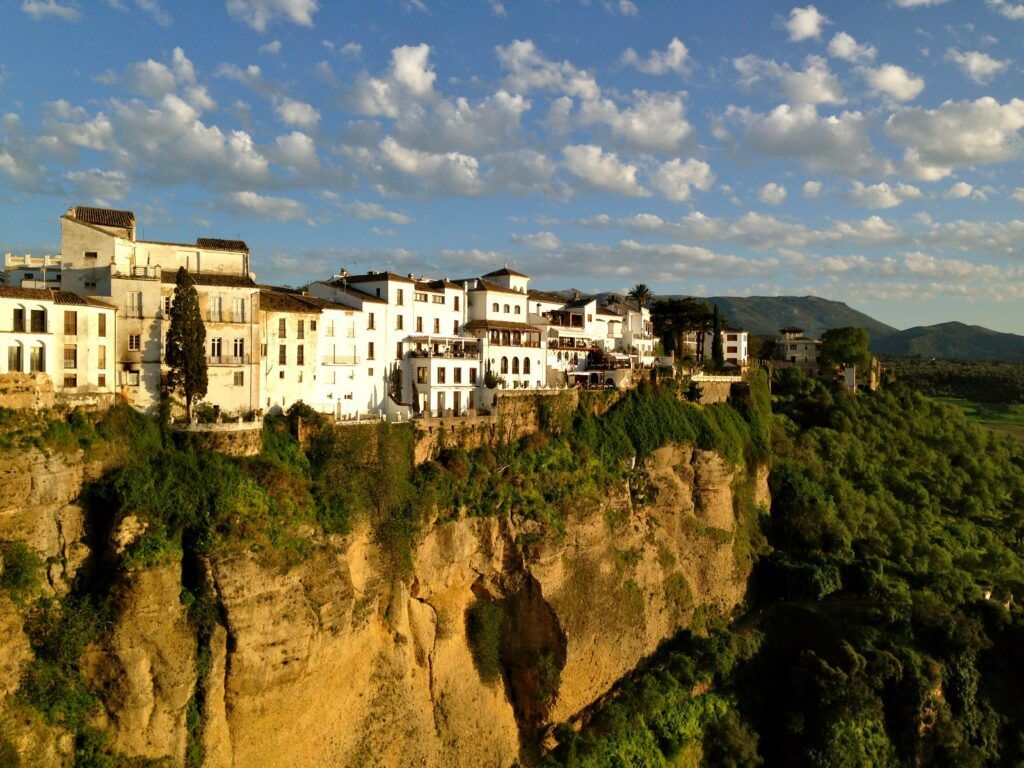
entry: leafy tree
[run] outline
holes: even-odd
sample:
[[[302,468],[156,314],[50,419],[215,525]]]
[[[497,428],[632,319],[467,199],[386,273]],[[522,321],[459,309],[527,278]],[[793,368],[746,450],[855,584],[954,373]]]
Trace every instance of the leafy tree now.
[[[647,285],[643,283],[638,283],[632,287],[628,293],[629,298],[636,302],[638,309],[642,308],[650,299],[653,294]]]
[[[871,365],[870,339],[868,331],[864,328],[848,327],[826,330],[822,335],[822,343],[819,358],[819,362],[823,370],[830,370],[844,364],[855,365],[860,369],[866,371]]]
[[[392,400],[396,403],[402,403],[403,390],[402,381],[402,371],[396,362],[389,373],[389,394]]]
[[[691,332],[704,330],[710,326],[712,315],[711,310],[706,303],[689,297],[681,299],[661,299],[652,305],[652,319],[656,335],[661,339],[665,349],[672,351],[682,358],[686,349],[685,336]]]
[[[724,352],[722,340],[722,321],[717,304],[713,308],[712,329],[712,344],[711,353],[713,365],[717,369],[721,369],[724,364]]]
[[[205,344],[206,332],[200,315],[198,296],[193,280],[185,268],[181,267],[178,271],[170,313],[170,323],[166,344],[166,362],[169,368],[168,377],[169,390],[180,392],[185,399],[187,419],[191,422],[193,402],[205,396],[208,386],[208,379]]]

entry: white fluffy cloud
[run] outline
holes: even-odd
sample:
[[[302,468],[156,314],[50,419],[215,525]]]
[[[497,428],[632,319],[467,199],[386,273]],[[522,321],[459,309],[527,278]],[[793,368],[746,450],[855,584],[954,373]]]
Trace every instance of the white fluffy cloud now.
[[[636,148],[648,151],[669,153],[677,151],[692,132],[692,127],[686,119],[683,99],[680,94],[652,93],[637,90],[633,95],[633,106],[621,110],[611,99],[585,100],[580,107],[578,119],[581,124],[588,125],[598,123],[605,124],[610,128],[612,136]]]
[[[403,146],[390,135],[381,141],[380,148],[384,161],[392,168],[410,176],[420,179],[436,189],[452,194],[465,195],[476,195],[483,191],[483,184],[479,174],[479,164],[477,158],[458,152],[437,153],[421,151]]]
[[[500,90],[474,104],[464,97],[440,100],[427,105],[412,101],[406,103],[397,121],[396,134],[404,145],[431,151],[453,151],[474,152],[511,146],[518,143],[522,117],[531,107],[531,102],[521,95]]]
[[[828,19],[818,11],[814,5],[809,5],[805,7],[795,7],[790,11],[789,18],[784,25],[788,31],[790,41],[797,42],[808,39],[815,39],[820,37],[824,26],[830,23]]]
[[[924,79],[914,75],[898,65],[887,64],[874,68],[863,68],[863,74],[866,81],[873,92],[898,101],[909,101],[917,97],[925,87]]]
[[[507,74],[506,83],[509,89],[517,93],[527,93],[534,90],[545,90],[585,99],[597,99],[600,95],[600,90],[593,76],[584,70],[580,70],[568,61],[559,62],[547,60],[531,40],[516,40],[505,46],[496,46],[495,52],[502,68]]]
[[[965,199],[970,198],[982,200],[988,199],[985,191],[974,187],[970,184],[966,182],[961,181],[952,185],[946,192],[944,197],[948,199]]]
[[[352,101],[357,110],[367,115],[397,117],[407,99],[426,99],[432,97],[436,75],[429,61],[430,47],[427,43],[414,46],[402,46],[392,49],[392,61],[388,74],[382,78],[374,78],[364,74],[358,80],[352,95]]]
[[[758,196],[762,203],[773,205],[778,205],[786,200],[788,193],[786,187],[774,182],[769,182],[760,188]]]
[[[838,78],[829,70],[827,60],[818,56],[808,56],[805,60],[803,70],[793,70],[787,65],[780,65],[776,61],[763,59],[754,55],[748,55],[733,60],[733,65],[740,76],[739,84],[746,89],[751,89],[763,81],[772,80],[778,81],[781,92],[787,101],[793,103],[820,104],[842,104],[846,101]]]
[[[342,210],[347,217],[362,220],[369,220],[386,221],[392,224],[403,225],[410,223],[413,219],[405,214],[387,209],[382,204],[359,201],[342,205]]]
[[[812,180],[804,183],[802,189],[804,197],[811,199],[819,198],[822,190],[822,182]]]
[[[691,200],[691,189],[695,188],[703,191],[709,189],[714,182],[715,178],[710,165],[706,162],[691,158],[684,162],[679,157],[660,165],[650,173],[651,184],[668,199],[677,202],[685,202]]]
[[[553,251],[559,249],[562,244],[560,239],[553,233],[549,231],[541,231],[543,232],[532,233],[524,235],[516,235],[512,236],[512,241],[532,249],[543,251]]]
[[[921,197],[922,193],[920,189],[912,185],[901,183],[891,185],[885,182],[871,185],[866,185],[856,180],[852,185],[849,196],[854,203],[875,209],[886,209],[896,207],[905,201]]]
[[[74,186],[77,194],[85,196],[100,204],[107,204],[111,201],[119,200],[126,196],[130,188],[130,183],[127,177],[122,171],[93,168],[92,170],[72,171],[65,174],[65,178]]]
[[[70,21],[77,20],[81,14],[80,10],[74,5],[61,3],[56,0],[23,0],[21,7],[23,12],[35,20],[52,17]]]
[[[979,84],[986,84],[996,75],[1009,66],[1010,60],[998,60],[982,52],[976,51],[966,51],[962,52],[954,48],[949,48],[946,53],[946,59],[956,64],[965,75]]]
[[[651,194],[638,183],[636,166],[619,160],[617,154],[604,152],[601,147],[594,145],[571,145],[563,148],[564,163],[567,170],[592,189],[637,197]]]
[[[320,112],[309,103],[289,98],[281,98],[274,101],[274,109],[280,120],[287,125],[308,129],[314,129],[320,121]]]
[[[258,48],[258,53],[266,55],[278,55],[282,49],[282,44],[280,40],[275,40],[263,45]]]
[[[313,27],[313,16],[318,9],[318,0],[227,0],[226,7],[229,14],[259,32],[264,32],[271,23],[279,19],[285,20],[300,26]]]
[[[891,116],[886,123],[886,131],[890,138],[907,148],[904,158],[910,172],[918,179],[935,180],[949,176],[955,169],[980,164],[1002,162],[1018,159],[1024,154],[1024,140],[1021,135],[1024,124],[1024,100],[1012,99],[1003,105],[991,97],[983,97],[973,101],[948,101],[933,110],[917,108],[904,110]]]
[[[832,57],[855,62],[872,61],[878,52],[874,46],[867,44],[859,44],[852,36],[845,32],[839,32],[829,41],[828,52]]]
[[[646,58],[641,58],[634,49],[628,48],[621,57],[621,63],[625,66],[630,66],[644,73],[654,75],[661,75],[671,72],[681,75],[686,74],[689,70],[689,53],[687,47],[678,37],[674,37],[665,51],[652,50]]]
[[[290,198],[266,196],[252,191],[240,191],[226,196],[225,201],[231,209],[240,214],[254,216],[261,219],[285,222],[306,217],[305,208],[301,203]]]
[[[279,163],[298,172],[307,173],[314,173],[321,168],[314,140],[306,134],[299,131],[294,131],[289,134],[276,138],[274,159]]]
[[[989,6],[994,10],[1008,19],[1015,20],[1024,20],[1024,3],[1016,2],[1012,0],[987,0]]]

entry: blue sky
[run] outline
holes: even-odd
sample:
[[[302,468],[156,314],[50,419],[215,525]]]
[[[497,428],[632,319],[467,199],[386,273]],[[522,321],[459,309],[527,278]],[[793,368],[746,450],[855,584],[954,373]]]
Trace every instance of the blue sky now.
[[[622,290],[641,280],[663,294],[814,294],[839,299],[899,327],[954,319],[1024,333],[1024,4],[1019,0],[870,0],[806,4],[667,0],[388,0],[343,3],[320,0],[2,0],[0,76],[0,250],[45,252],[59,245],[58,215],[72,203],[135,209],[144,238],[188,242],[199,236],[242,237],[250,243],[260,280],[296,284],[348,267],[464,277],[507,262],[534,275],[537,287]]]

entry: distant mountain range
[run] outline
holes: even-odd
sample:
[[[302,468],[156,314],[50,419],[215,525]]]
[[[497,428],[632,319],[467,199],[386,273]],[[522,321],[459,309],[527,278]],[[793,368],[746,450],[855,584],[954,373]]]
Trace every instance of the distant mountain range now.
[[[867,328],[871,336],[873,350],[880,354],[909,355],[967,360],[995,360],[1024,363],[1024,336],[993,331],[984,327],[951,322],[900,330],[879,321],[840,302],[813,296],[755,296],[751,297],[707,297],[708,303],[717,305],[731,323],[759,336],[775,336],[780,328],[787,326],[802,327],[809,336],[817,337],[830,328],[852,326]]]

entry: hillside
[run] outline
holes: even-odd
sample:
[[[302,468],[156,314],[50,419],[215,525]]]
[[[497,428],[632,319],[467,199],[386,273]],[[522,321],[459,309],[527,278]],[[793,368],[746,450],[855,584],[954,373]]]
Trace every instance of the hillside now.
[[[829,328],[852,326],[867,328],[873,340],[896,332],[896,329],[850,307],[845,303],[814,296],[778,296],[722,297],[706,297],[708,304],[717,304],[719,308],[728,318],[730,323],[743,328],[756,335],[776,335],[780,328],[791,325],[801,327],[812,337],[816,337]]]
[[[874,341],[873,346],[876,352],[892,355],[934,357],[948,359],[977,360],[995,360],[1011,362],[1024,362],[1024,336],[993,331],[984,327],[955,322],[948,322],[931,326],[919,326],[889,334]]]

